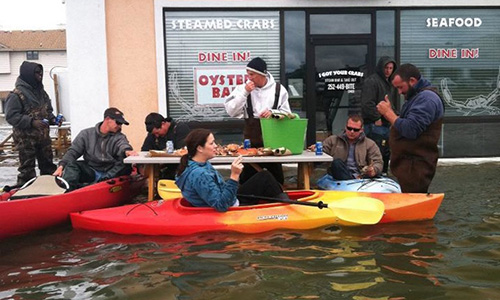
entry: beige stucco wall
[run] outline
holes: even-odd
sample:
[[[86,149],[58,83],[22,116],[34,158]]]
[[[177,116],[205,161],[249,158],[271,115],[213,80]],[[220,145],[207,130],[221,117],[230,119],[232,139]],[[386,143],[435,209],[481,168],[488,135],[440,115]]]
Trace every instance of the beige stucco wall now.
[[[123,131],[127,136],[135,150],[140,150],[145,134],[144,118],[149,113],[158,111],[158,98],[155,38],[154,15],[154,0],[105,0],[108,69],[109,87],[109,98],[110,106],[116,106],[124,112],[126,119],[130,122],[130,126],[123,126]]]

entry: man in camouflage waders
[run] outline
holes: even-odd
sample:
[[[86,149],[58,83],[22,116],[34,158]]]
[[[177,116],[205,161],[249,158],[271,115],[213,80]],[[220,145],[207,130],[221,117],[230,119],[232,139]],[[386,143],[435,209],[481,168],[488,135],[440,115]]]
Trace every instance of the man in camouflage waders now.
[[[19,161],[20,165],[18,169],[19,173],[17,180],[17,185],[22,185],[32,178],[36,176],[35,167],[35,158],[38,162],[38,165],[41,175],[51,174],[56,170],[56,166],[53,162],[53,155],[51,147],[51,140],[49,134],[49,124],[55,125],[55,118],[50,98],[45,91],[42,83],[43,75],[43,65],[25,61],[20,65],[20,74],[16,81],[15,88],[8,96],[5,109],[7,122],[13,126],[13,134],[14,142],[19,153]]]

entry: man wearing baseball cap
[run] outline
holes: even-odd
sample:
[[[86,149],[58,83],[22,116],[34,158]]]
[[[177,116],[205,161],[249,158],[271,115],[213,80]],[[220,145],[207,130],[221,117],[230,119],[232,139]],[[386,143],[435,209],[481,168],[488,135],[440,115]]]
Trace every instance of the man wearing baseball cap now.
[[[52,174],[55,176],[62,176],[69,184],[71,190],[79,188],[88,184],[97,182],[116,177],[130,174],[131,170],[130,165],[123,164],[123,159],[128,156],[134,156],[138,155],[132,148],[126,137],[121,131],[122,125],[129,125],[129,122],[125,120],[123,113],[115,107],[110,107],[104,113],[104,120],[98,123],[93,127],[82,130],[72,142],[72,145],[59,163],[57,170]],[[76,160],[83,155],[83,161]]]
[[[269,118],[273,114],[282,113],[287,114],[291,113],[290,106],[288,100],[288,92],[281,84],[275,81],[273,77],[267,70],[267,64],[261,57],[255,57],[246,66],[247,75],[249,80],[245,83],[236,87],[230,95],[226,99],[225,104],[225,108],[230,117],[245,118],[245,125],[243,134],[245,139],[250,139],[252,148],[263,147],[262,133],[259,118]],[[284,179],[281,164],[273,163],[275,164],[259,164],[262,168],[266,168],[283,185]],[[243,183],[255,174],[257,171],[253,168],[246,166],[240,176],[240,183]]]
[[[104,118],[108,117],[116,121],[117,124],[122,125],[122,124],[129,125],[129,122],[126,121],[123,116],[123,113],[119,110],[116,108],[113,107],[106,109],[104,113]]]
[[[185,145],[185,139],[190,131],[189,126],[183,122],[176,122],[170,117],[165,118],[159,113],[152,112],[146,116],[145,121],[146,129],[148,133],[141,148],[141,151],[158,150],[165,150],[167,141],[172,141],[173,143],[174,149],[182,149]],[[175,175],[178,165],[179,164],[162,164],[160,167],[159,179],[175,179]]]

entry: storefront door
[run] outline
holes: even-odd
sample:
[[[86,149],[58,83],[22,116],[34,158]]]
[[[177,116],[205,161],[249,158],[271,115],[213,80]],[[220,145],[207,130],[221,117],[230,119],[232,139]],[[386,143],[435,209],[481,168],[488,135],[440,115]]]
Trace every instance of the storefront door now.
[[[313,39],[311,48],[312,55],[309,56],[308,71],[308,86],[314,88],[308,90],[309,109],[308,118],[316,128],[309,126],[308,143],[310,143],[315,139],[321,140],[331,133],[336,134],[340,133],[343,129],[349,114],[360,113],[361,98],[360,97],[363,80],[372,70],[373,62],[370,39],[320,39]]]

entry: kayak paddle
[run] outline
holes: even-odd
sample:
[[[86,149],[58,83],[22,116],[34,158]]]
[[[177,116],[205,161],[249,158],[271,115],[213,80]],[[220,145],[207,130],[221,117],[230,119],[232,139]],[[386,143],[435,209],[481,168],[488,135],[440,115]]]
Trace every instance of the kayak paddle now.
[[[237,196],[242,197],[266,200],[274,202],[279,202],[283,203],[318,207],[321,209],[326,208],[331,210],[337,218],[348,222],[366,225],[369,225],[378,223],[384,214],[385,206],[383,202],[375,198],[363,196],[343,198],[327,204],[322,201],[317,202],[299,201],[295,200],[249,195],[242,195],[238,194]]]
[[[276,202],[308,206],[314,206],[321,209],[326,208],[330,209],[336,217],[344,221],[354,223],[367,225],[378,223],[384,214],[385,207],[382,201],[374,198],[364,196],[354,197],[350,197],[334,201],[334,202],[327,204],[322,201],[317,202],[299,201],[295,200],[251,195],[236,195],[242,197],[265,200]],[[165,200],[183,197],[182,196],[181,192],[173,180],[160,180],[158,183],[158,192],[161,198]]]
[[[157,190],[158,188],[158,193],[162,199],[166,200],[171,199],[179,198],[183,196],[182,195],[180,190],[176,185],[174,180],[168,180],[164,179],[158,181],[158,185]]]

